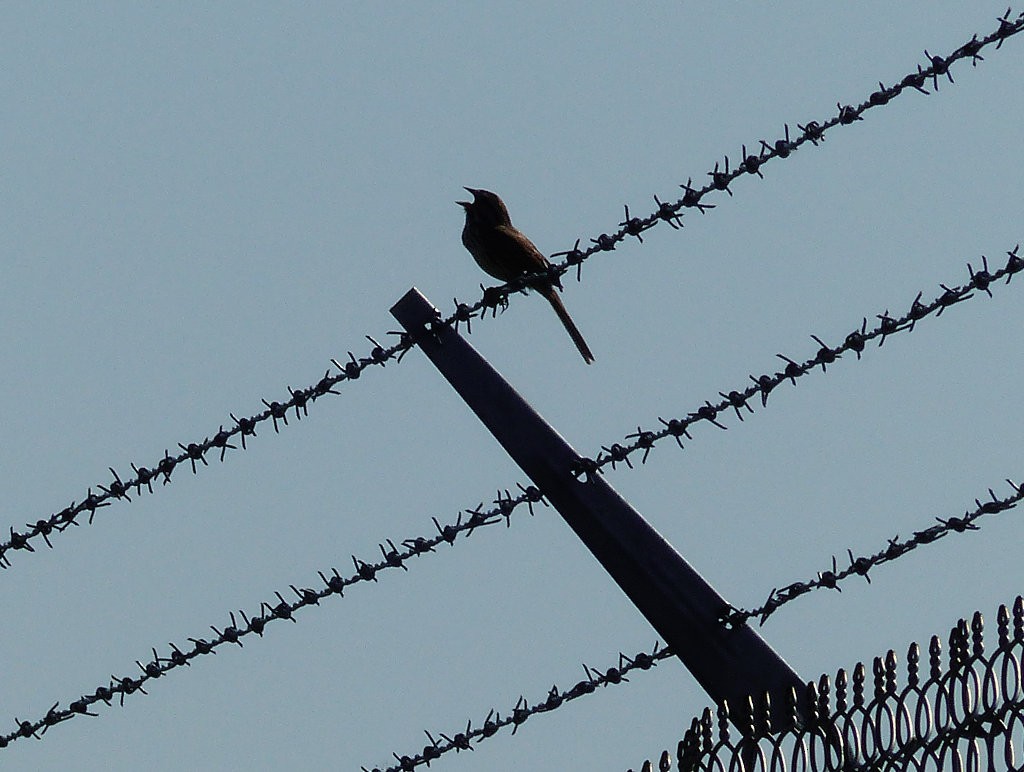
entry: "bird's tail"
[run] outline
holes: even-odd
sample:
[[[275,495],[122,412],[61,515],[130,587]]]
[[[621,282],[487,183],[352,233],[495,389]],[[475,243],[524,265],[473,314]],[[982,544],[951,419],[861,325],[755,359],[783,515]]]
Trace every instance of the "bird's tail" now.
[[[594,361],[594,357],[585,341],[560,299],[553,287],[546,287],[538,290],[549,302],[583,357],[586,363],[590,364]]]

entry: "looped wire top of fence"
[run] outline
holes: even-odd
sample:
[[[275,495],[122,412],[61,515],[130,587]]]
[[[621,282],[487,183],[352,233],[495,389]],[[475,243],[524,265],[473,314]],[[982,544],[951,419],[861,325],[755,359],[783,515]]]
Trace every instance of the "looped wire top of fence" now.
[[[811,714],[799,725],[777,733],[772,727],[769,711],[754,712],[755,724],[738,732],[730,724],[729,706],[724,704],[693,719],[675,750],[675,768],[669,750],[660,753],[658,769],[691,772],[707,770],[766,770],[770,772],[845,770],[970,769],[981,770],[1020,769],[1024,751],[1024,597],[1018,596],[1011,605],[998,607],[994,642],[985,643],[986,624],[980,612],[958,622],[949,633],[946,652],[938,635],[931,638],[926,652],[916,643],[909,645],[902,673],[894,650],[874,659],[870,669],[859,662],[851,672],[840,669],[833,680],[825,675],[807,686]],[[648,759],[641,769],[655,768]],[[764,696],[753,701],[764,708]]]

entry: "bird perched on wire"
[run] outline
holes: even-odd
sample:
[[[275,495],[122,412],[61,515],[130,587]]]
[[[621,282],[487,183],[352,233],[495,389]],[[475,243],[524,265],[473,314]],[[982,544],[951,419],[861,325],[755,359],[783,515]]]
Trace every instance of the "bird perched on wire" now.
[[[528,238],[512,225],[508,211],[503,201],[492,191],[464,188],[473,195],[473,202],[457,201],[465,210],[466,220],[462,235],[463,244],[483,270],[500,281],[507,283],[522,275],[543,272],[550,268],[550,263]],[[555,286],[561,289],[560,281],[555,278],[530,283],[530,287],[547,299],[585,360],[589,364],[595,360],[591,351],[555,291]]]

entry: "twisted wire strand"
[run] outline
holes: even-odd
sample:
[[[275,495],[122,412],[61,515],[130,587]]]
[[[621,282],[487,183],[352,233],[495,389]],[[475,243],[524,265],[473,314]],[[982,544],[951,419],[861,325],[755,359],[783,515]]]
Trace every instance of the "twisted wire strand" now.
[[[145,689],[147,683],[183,666],[190,666],[193,659],[210,654],[226,644],[243,645],[243,639],[253,635],[261,637],[270,623],[287,620],[296,622],[296,614],[305,607],[319,606],[321,600],[334,596],[343,597],[346,588],[355,584],[377,581],[378,572],[388,569],[408,569],[405,563],[409,558],[429,554],[443,542],[453,546],[459,533],[470,535],[477,529],[495,523],[511,511],[506,506],[512,495],[499,492],[493,509],[483,510],[483,504],[459,513],[455,522],[442,525],[433,517],[437,533],[430,537],[420,537],[404,540],[399,548],[390,538],[380,544],[381,560],[370,562],[352,556],[354,571],[345,577],[334,567],[328,573],[317,571],[323,587],[300,587],[288,585],[295,598],[288,601],[280,591],[275,591],[276,601],[262,601],[255,613],[248,614],[241,610],[229,613],[230,624],[221,628],[211,626],[214,635],[208,638],[188,637],[189,645],[168,644],[170,652],[162,657],[152,648],[153,659],[144,664],[136,659],[141,675],[112,676],[109,682],[69,703],[65,709],[56,702],[43,717],[35,720],[15,719],[16,729],[0,736],[0,749],[6,748],[13,740],[30,737],[40,739],[50,727],[80,715],[97,716],[89,709],[100,701],[109,707],[116,698],[122,707],[125,697],[137,693],[148,694]],[[520,486],[522,499],[532,512],[533,502],[544,502],[537,488]],[[464,512],[469,516],[462,522]]]
[[[840,583],[853,576],[862,576],[870,583],[869,571],[876,566],[896,560],[918,547],[933,543],[952,533],[962,533],[979,530],[976,521],[986,515],[998,514],[1014,507],[1024,498],[1024,487],[1006,479],[1013,492],[1002,498],[997,498],[992,488],[988,488],[989,500],[975,499],[976,507],[972,510],[966,510],[963,515],[945,518],[935,517],[938,524],[915,532],[911,537],[901,540],[898,535],[888,540],[887,546],[873,554],[854,557],[852,550],[848,550],[849,566],[839,571],[836,558],[832,555],[831,568],[818,572],[816,579],[795,582],[780,588],[772,588],[764,605],[749,609],[729,608],[721,615],[721,621],[731,627],[745,624],[750,618],[758,617],[760,626],[782,606],[809,592],[821,589],[833,589],[841,592]]]
[[[392,753],[397,763],[384,769],[360,767],[366,772],[405,772],[421,765],[425,765],[451,751],[473,750],[472,744],[493,736],[501,730],[511,727],[513,736],[524,722],[535,715],[552,711],[574,700],[595,693],[598,688],[621,684],[629,681],[628,674],[635,670],[649,670],[662,660],[674,655],[670,647],[663,647],[657,641],[650,652],[642,651],[630,658],[619,651],[617,665],[601,670],[582,664],[586,677],[565,690],[560,690],[557,685],[553,685],[544,699],[531,705],[522,695],[510,712],[504,716],[492,709],[478,727],[474,728],[470,719],[464,731],[454,732],[451,737],[441,732],[436,739],[429,731],[424,730],[429,742],[420,752],[411,756]]]
[[[269,420],[277,433],[281,422],[286,425],[290,410],[297,421],[308,414],[308,406],[327,394],[339,394],[334,388],[345,381],[357,380],[369,366],[384,366],[390,361],[398,362],[416,343],[415,336],[398,332],[399,341],[387,348],[368,335],[372,350],[358,357],[350,350],[345,364],[332,360],[339,372],[332,374],[329,369],[317,383],[294,391],[288,386],[289,398],[282,401],[263,401],[266,410],[239,419],[231,414],[232,423],[200,441],[177,443],[180,452],[171,453],[167,448],[162,459],[151,466],[131,466],[134,473],[123,478],[113,467],[109,467],[113,480],[88,487],[86,497],[26,526],[23,532],[10,527],[10,538],[0,543],[0,568],[10,567],[9,551],[36,552],[32,542],[41,539],[52,549],[51,537],[79,523],[78,517],[88,511],[88,524],[92,523],[97,510],[117,500],[131,501],[132,488],[140,496],[144,485],[153,494],[152,482],[159,480],[166,486],[178,465],[188,461],[195,475],[198,462],[207,467],[207,453],[219,451],[221,462],[237,440],[245,450],[247,437],[256,437],[256,427]],[[1008,8],[996,30],[981,39],[976,35],[945,57],[925,53],[929,63],[889,87],[879,84],[879,89],[857,106],[837,103],[837,113],[827,120],[797,124],[801,134],[791,138],[788,123],[785,127],[785,137],[770,143],[761,139],[758,154],[752,154],[743,146],[741,163],[732,169],[727,155],[722,166],[716,162],[708,184],[699,188],[692,187],[692,178],[684,185],[685,195],[674,202],[655,200],[658,209],[644,217],[630,217],[628,204],[618,230],[590,239],[591,245],[581,250],[579,238],[572,249],[552,255],[566,258],[553,264],[545,275],[559,277],[575,266],[579,281],[583,262],[599,252],[612,251],[618,243],[632,236],[642,243],[642,233],[664,221],[674,228],[681,227],[681,210],[695,208],[703,213],[714,205],[702,202],[709,193],[725,191],[731,196],[730,184],[743,175],[763,176],[761,168],[772,159],[784,159],[809,142],[816,147],[831,129],[860,121],[867,110],[887,104],[908,89],[928,95],[925,85],[931,79],[933,90],[938,90],[941,77],[952,83],[951,65],[966,58],[976,67],[981,50],[994,44],[997,51],[1005,40],[1024,29],[1024,11],[1013,18]],[[523,277],[504,285],[482,288],[482,297],[471,305],[455,300],[455,310],[438,323],[457,325],[464,322],[470,334],[472,318],[484,318],[489,309],[494,317],[499,307],[505,307],[511,294],[523,291],[538,277]]]
[[[784,124],[784,136],[772,142],[759,140],[760,149],[757,154],[748,153],[745,144],[741,150],[741,162],[731,169],[728,155],[705,175],[712,179],[702,187],[694,188],[692,176],[682,187],[686,193],[675,201],[662,201],[655,195],[656,210],[643,217],[631,217],[628,205],[624,206],[625,217],[616,231],[589,239],[591,245],[580,250],[581,237],[570,250],[553,253],[552,257],[564,256],[565,260],[553,264],[549,270],[486,290],[483,299],[472,305],[458,304],[456,316],[493,308],[511,293],[519,291],[545,276],[559,277],[575,266],[579,280],[581,263],[598,253],[614,250],[616,245],[632,236],[642,243],[642,233],[665,221],[674,228],[681,227],[682,209],[698,209],[702,214],[716,206],[702,201],[711,192],[726,192],[731,198],[730,184],[743,175],[763,177],[762,170],[765,164],[776,159],[785,159],[809,142],[816,148],[832,129],[858,122],[868,110],[885,105],[906,91],[913,90],[925,95],[931,94],[924,87],[930,79],[934,91],[938,91],[941,78],[954,84],[950,67],[962,59],[970,59],[973,67],[985,59],[979,55],[983,49],[994,44],[997,51],[1004,41],[1024,30],[1024,11],[1013,17],[1010,7],[998,20],[998,28],[981,39],[977,34],[945,57],[924,52],[929,66],[908,74],[889,88],[882,84],[858,105],[837,103],[837,111],[831,118],[796,125],[801,133],[791,138],[789,124]]]
[[[974,297],[975,292],[983,292],[992,299],[992,284],[1004,278],[1008,284],[1014,275],[1024,269],[1024,261],[1019,244],[1006,253],[1008,257],[1006,264],[997,270],[990,272],[987,257],[982,256],[982,266],[977,270],[968,262],[969,280],[959,285],[940,284],[942,292],[929,302],[922,302],[923,291],[917,294],[907,311],[899,316],[891,316],[887,310],[875,317],[880,321],[871,329],[867,330],[867,317],[863,318],[861,326],[848,334],[841,344],[830,346],[814,335],[810,336],[821,347],[812,358],[799,362],[783,354],[776,356],[787,364],[785,368],[772,374],[750,375],[751,386],[719,393],[721,399],[713,403],[707,399],[704,405],[682,417],[658,418],[662,427],[644,429],[638,426],[635,432],[626,435],[623,442],[601,447],[603,451],[593,458],[581,458],[573,472],[580,477],[601,472],[605,466],[624,463],[633,468],[629,458],[642,451],[641,463],[645,462],[650,452],[658,442],[670,437],[683,449],[682,437],[692,440],[689,428],[704,421],[726,431],[721,414],[731,408],[740,421],[744,420],[743,411],[754,413],[750,400],[759,394],[762,407],[766,407],[769,395],[778,386],[788,380],[794,387],[798,379],[820,367],[823,373],[847,352],[853,352],[859,361],[869,341],[878,339],[880,348],[888,337],[904,331],[913,331],[918,323],[932,316],[939,317],[947,308]]]

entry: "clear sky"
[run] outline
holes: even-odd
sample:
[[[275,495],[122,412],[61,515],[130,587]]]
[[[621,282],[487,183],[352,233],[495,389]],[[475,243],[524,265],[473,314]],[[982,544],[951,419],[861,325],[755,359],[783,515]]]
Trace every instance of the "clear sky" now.
[[[463,184],[499,191],[518,225],[548,254],[616,229],[626,203],[638,215],[680,195],[679,185],[794,125],[833,116],[837,102],[855,103],[969,39],[996,29],[1000,2],[729,3],[301,4],[5,4],[0,62],[0,321],[3,530],[22,529],[137,465],[153,467],[168,449],[202,438],[321,378],[331,359],[364,354],[396,326],[387,309],[413,285],[442,307],[478,298],[483,275],[461,245]],[[782,362],[814,356],[813,334],[837,344],[861,321],[968,279],[966,263],[1001,266],[1022,232],[1024,35],[972,66],[960,63],[934,96],[910,93],[734,186],[677,231],[663,225],[587,262],[581,283],[566,281],[564,300],[597,357],[586,366],[540,296],[515,297],[502,317],[473,324],[472,343],[582,452],[590,456],[631,432],[692,411]],[[169,650],[290,589],[318,584],[317,572],[379,557],[379,542],[412,538],[526,479],[420,353],[370,371],[276,433],[264,423],[247,449],[108,508],[29,553],[12,553],[2,583],[0,722],[38,718]],[[148,685],[148,692],[0,751],[5,769],[359,769],[423,748],[423,729],[451,734],[583,677],[581,662],[604,669],[658,638],[555,513],[542,507],[365,584]],[[699,426],[683,452],[666,442],[634,469],[608,470],[607,478],[733,604],[755,606],[775,587],[815,576],[836,555],[868,553],[963,510],[1024,476],[1019,411],[1024,355],[1024,277],[853,357],[778,390],[743,423],[724,415],[728,431]],[[910,555],[832,593],[818,592],[783,608],[760,632],[807,680],[940,633],[978,608],[988,616],[1022,590],[1022,517],[1013,510]],[[708,700],[679,662],[671,661],[436,763],[448,769],[624,769],[674,743]]]

